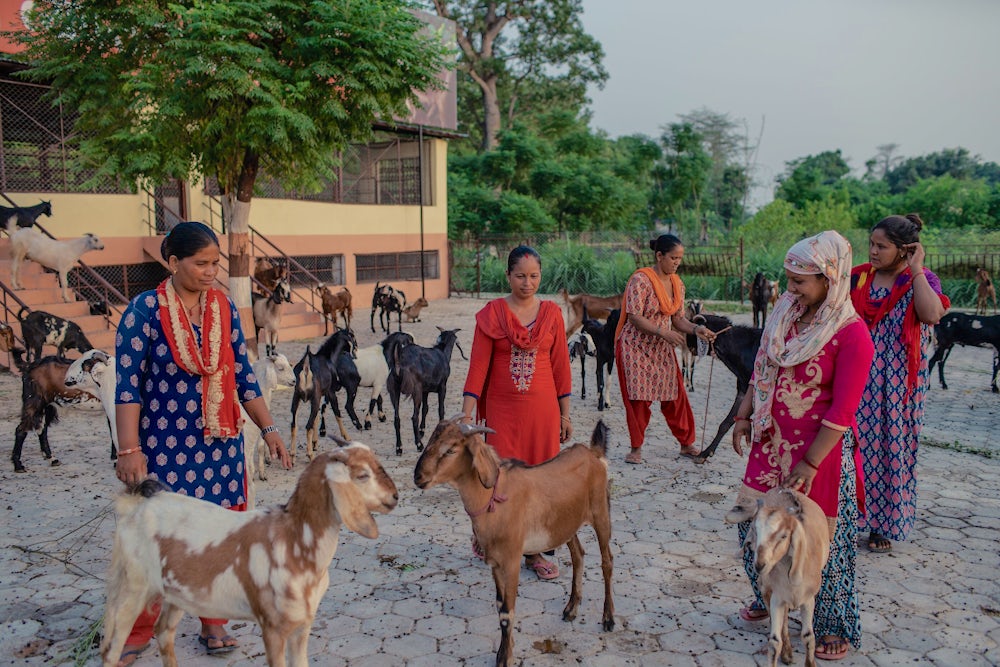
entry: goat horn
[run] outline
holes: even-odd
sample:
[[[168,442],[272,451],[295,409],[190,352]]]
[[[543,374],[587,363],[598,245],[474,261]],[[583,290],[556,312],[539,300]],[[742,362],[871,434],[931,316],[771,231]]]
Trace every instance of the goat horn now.
[[[459,424],[460,431],[463,436],[470,436],[470,435],[483,433],[492,434],[496,433],[495,430],[484,425],[474,424]]]
[[[337,443],[341,448],[353,444],[349,441],[343,439],[335,435],[328,436]]]

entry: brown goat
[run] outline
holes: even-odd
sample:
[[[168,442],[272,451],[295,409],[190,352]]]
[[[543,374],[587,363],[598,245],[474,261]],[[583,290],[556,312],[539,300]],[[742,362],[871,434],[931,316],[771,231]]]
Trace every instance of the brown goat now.
[[[582,325],[584,317],[584,305],[586,305],[588,316],[593,319],[607,319],[611,311],[621,307],[622,294],[611,296],[598,296],[586,294],[569,295],[564,287],[560,292],[566,305],[570,312],[570,316],[566,331],[567,338],[578,328]]]
[[[792,651],[788,629],[788,612],[796,608],[800,611],[801,637],[806,650],[806,667],[815,667],[815,652],[816,642],[813,626],[815,599],[821,586],[822,571],[830,554],[830,523],[819,506],[804,494],[790,489],[778,488],[769,490],[751,509],[738,504],[726,517],[727,522],[736,523],[752,519],[753,523],[747,535],[744,548],[752,549],[760,590],[771,619],[771,630],[769,640],[769,666],[776,667],[779,654],[784,664],[792,664]]]
[[[600,420],[593,433],[590,446],[578,442],[547,462],[534,466],[526,466],[516,461],[500,459],[493,448],[485,443],[480,434],[495,432],[485,426],[465,425],[457,418],[440,422],[415,467],[414,482],[421,490],[445,483],[458,490],[463,504],[472,521],[474,534],[493,573],[502,640],[496,658],[496,665],[508,666],[513,658],[513,632],[521,559],[524,553],[540,553],[564,544],[569,546],[573,569],[571,593],[563,612],[563,619],[570,622],[576,618],[580,601],[584,553],[576,532],[585,524],[593,525],[599,545],[605,593],[602,623],[604,630],[612,630],[615,624],[612,585],[613,557],[609,546],[611,531],[608,467],[606,453],[608,429]]]
[[[266,257],[258,257],[254,269],[254,279],[264,287],[267,293],[273,292],[280,281],[289,281],[289,272],[287,264],[283,262],[273,261]]]
[[[322,308],[324,316],[324,336],[328,333],[327,321],[332,321],[335,330],[339,328],[337,324],[337,315],[339,314],[344,318],[345,328],[350,329],[350,323],[353,315],[352,302],[352,296],[346,286],[334,294],[323,283],[316,286],[316,292],[320,295],[322,302]]]
[[[414,303],[404,308],[402,313],[406,318],[408,323],[416,322],[420,321],[419,316],[421,310],[429,305],[428,301],[423,297],[419,297]]]
[[[4,322],[0,324],[0,351],[7,352],[11,352],[16,346],[15,336],[12,327]]]
[[[990,299],[993,305],[993,314],[997,315],[997,302],[996,291],[991,279],[989,272],[983,268],[976,269],[976,280],[978,284],[977,291],[977,303],[976,314],[986,315]]]

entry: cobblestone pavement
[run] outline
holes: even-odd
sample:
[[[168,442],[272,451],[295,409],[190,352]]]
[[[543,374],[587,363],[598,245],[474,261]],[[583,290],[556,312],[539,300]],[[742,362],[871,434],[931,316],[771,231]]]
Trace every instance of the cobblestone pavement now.
[[[611,460],[616,628],[608,633],[600,629],[602,590],[598,550],[589,527],[581,532],[587,556],[580,616],[571,624],[560,619],[570,583],[568,550],[556,552],[562,575],[547,583],[523,569],[516,615],[515,654],[523,665],[689,665],[734,667],[765,664],[766,624],[742,622],[736,611],[750,596],[737,556],[735,529],[722,524],[744,466],[725,441],[714,458],[700,467],[681,457],[665,426],[653,419],[643,466],[626,466],[627,434],[616,380],[611,383],[611,409],[597,413],[592,362],[588,367],[587,400],[574,399],[575,440],[586,440],[599,416],[612,428]],[[933,388],[929,393],[924,445],[920,451],[918,521],[910,540],[883,556],[859,550],[858,578],[863,614],[863,648],[844,659],[843,665],[995,665],[1000,663],[1000,587],[996,575],[1000,562],[1000,461],[961,449],[997,454],[1000,397],[989,392],[989,351],[957,348],[948,364],[949,391]],[[396,457],[391,420],[353,438],[374,446],[400,489],[400,504],[392,514],[377,516],[381,537],[368,541],[345,529],[310,639],[312,665],[410,666],[493,665],[499,636],[492,581],[488,568],[470,555],[470,527],[455,491],[447,487],[420,491],[411,482],[417,456],[409,427],[410,406],[402,408],[404,455]],[[5,527],[0,542],[0,665],[100,664],[85,640],[103,616],[103,584],[114,521],[108,509],[120,487],[108,462],[106,425],[101,410],[69,409],[49,437],[61,467],[48,467],[30,436],[25,448],[26,474],[13,474],[9,463],[0,467],[0,516]],[[181,664],[211,667],[266,664],[258,627],[238,620],[229,625],[241,648],[225,657],[206,657],[196,640],[197,620],[183,620],[176,645]],[[700,360],[692,400],[700,432],[705,422],[712,433],[732,400],[735,382],[722,365]],[[433,344],[437,326],[462,328],[458,339],[467,353],[471,345],[473,314],[483,302],[466,298],[431,303],[421,323],[405,325],[421,345]],[[269,468],[269,480],[258,485],[259,504],[283,503],[304,466],[302,457],[293,472]],[[0,417],[11,437],[20,401],[19,381],[5,374],[0,377]],[[457,414],[467,365],[456,350],[445,415]],[[287,427],[290,392],[278,391],[273,402],[278,424]],[[363,327],[367,313],[358,312],[357,331],[362,346],[381,339]],[[154,643],[136,665],[152,667],[161,663]],[[297,358],[310,340],[280,344],[290,358]],[[797,665],[804,659],[792,625]],[[711,372],[711,398],[705,400]]]

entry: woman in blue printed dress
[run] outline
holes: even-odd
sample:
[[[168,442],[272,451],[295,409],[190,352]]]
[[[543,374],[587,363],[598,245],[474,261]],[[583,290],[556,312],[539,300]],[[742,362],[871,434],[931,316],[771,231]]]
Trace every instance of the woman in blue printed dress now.
[[[181,222],[162,241],[161,253],[173,274],[155,289],[139,295],[131,302],[119,325],[116,338],[117,381],[116,422],[121,444],[115,473],[124,484],[134,486],[150,475],[179,493],[192,496],[238,511],[246,511],[245,489],[246,485],[240,402],[251,419],[260,427],[272,457],[279,459],[286,469],[292,467],[289,455],[260,393],[248,359],[237,309],[223,292],[213,287],[220,258],[218,239],[209,227],[197,222]],[[150,642],[159,607],[143,612],[136,621],[118,665],[124,667],[135,662]],[[209,654],[233,651],[237,642],[225,632],[226,619],[203,619],[199,640]]]
[[[924,222],[915,214],[883,218],[870,232],[869,262],[852,270],[852,298],[855,308],[869,327],[875,346],[875,356],[857,416],[860,451],[863,458],[867,511],[860,521],[860,528],[869,530],[867,546],[873,553],[891,552],[891,540],[905,540],[914,523],[916,504],[916,466],[918,439],[923,424],[923,401],[928,383],[928,353],[933,325],[947,312],[950,302],[941,292],[940,279],[923,265],[925,252],[918,238]]]

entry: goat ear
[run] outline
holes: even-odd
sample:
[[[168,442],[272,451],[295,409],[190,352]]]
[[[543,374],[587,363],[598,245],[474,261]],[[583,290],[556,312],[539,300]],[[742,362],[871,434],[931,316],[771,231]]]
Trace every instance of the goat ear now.
[[[492,447],[488,446],[481,439],[473,439],[470,443],[469,448],[472,454],[473,462],[473,468],[485,488],[492,488],[496,485],[499,474],[499,459]]]
[[[725,516],[724,521],[731,524],[741,523],[745,521],[750,521],[755,518],[762,503],[758,500],[757,504],[737,504],[733,506]]]
[[[790,541],[789,554],[791,561],[789,576],[792,581],[801,581],[804,574],[806,563],[805,541],[806,539],[804,526],[801,521],[797,521],[792,531]]]
[[[379,533],[376,522],[368,510],[362,496],[351,479],[347,466],[342,463],[337,462],[333,464],[341,469],[337,471],[337,479],[331,480],[330,485],[333,496],[334,505],[344,524],[351,530],[369,539],[374,539],[378,537]]]

